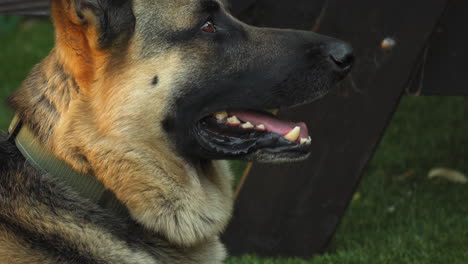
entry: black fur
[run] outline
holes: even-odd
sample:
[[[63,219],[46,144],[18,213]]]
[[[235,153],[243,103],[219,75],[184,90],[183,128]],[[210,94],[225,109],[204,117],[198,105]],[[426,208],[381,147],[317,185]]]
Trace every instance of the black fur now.
[[[107,49],[112,47],[121,48],[121,46],[126,44],[134,32],[135,26],[135,17],[132,11],[131,4],[132,6],[132,1],[128,0],[74,0],[77,12],[79,17],[83,18],[82,14],[84,10],[89,9],[97,16],[100,24],[100,30],[99,43],[102,49]]]

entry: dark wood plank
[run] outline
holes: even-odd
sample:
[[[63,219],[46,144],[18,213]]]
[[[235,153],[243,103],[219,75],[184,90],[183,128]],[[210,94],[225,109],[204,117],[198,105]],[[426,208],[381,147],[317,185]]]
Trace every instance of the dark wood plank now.
[[[237,200],[233,219],[223,238],[230,253],[236,255],[252,253],[264,256],[310,256],[324,251],[338,225],[361,178],[362,172],[373,153],[398,103],[418,56],[446,5],[447,0],[435,0],[431,1],[417,0],[412,1],[334,0],[329,2],[319,32],[337,37],[351,42],[355,48],[358,60],[352,76],[337,92],[315,103],[282,113],[284,118],[307,121],[313,138],[313,155],[307,162],[284,166],[255,164]],[[311,0],[259,0],[239,16],[258,25],[307,29],[312,28],[321,7]],[[388,36],[393,37],[398,43],[392,51],[383,51],[380,46],[382,39]]]
[[[443,17],[431,37],[431,41],[427,44],[425,52],[420,55],[419,66],[415,74],[409,90],[409,94],[436,95],[463,95],[468,96],[468,76],[466,73],[468,58],[468,28],[466,25],[468,14],[468,1],[460,0],[452,0]]]
[[[49,15],[49,4],[50,6],[49,0],[0,0],[0,15]]]

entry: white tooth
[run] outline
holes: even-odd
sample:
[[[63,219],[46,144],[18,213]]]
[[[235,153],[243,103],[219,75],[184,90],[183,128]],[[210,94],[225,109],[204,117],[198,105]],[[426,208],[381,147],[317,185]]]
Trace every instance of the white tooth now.
[[[240,125],[241,123],[239,119],[235,116],[231,116],[233,117],[229,117],[227,120],[228,123],[232,125]]]
[[[221,120],[225,120],[228,116],[227,112],[223,111],[221,112],[214,113],[216,114],[214,115],[216,119]]]
[[[248,122],[243,124],[242,123],[242,128],[246,129],[250,129],[255,127],[254,126],[252,123]]]
[[[266,130],[266,129],[265,125],[261,124],[256,127],[258,130]]]
[[[284,136],[284,138],[288,139],[289,141],[293,141],[293,142],[297,140],[299,137],[301,130],[302,129],[298,126],[296,126],[296,127],[289,132],[289,133]]]
[[[306,145],[311,144],[311,138],[310,136],[307,138],[301,138],[300,140],[300,144],[308,144]]]

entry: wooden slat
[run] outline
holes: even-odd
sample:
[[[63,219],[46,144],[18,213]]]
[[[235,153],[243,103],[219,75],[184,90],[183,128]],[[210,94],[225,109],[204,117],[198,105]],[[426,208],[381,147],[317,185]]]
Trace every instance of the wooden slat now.
[[[357,61],[351,77],[336,93],[314,103],[280,114],[284,118],[298,121],[303,120],[308,122],[313,139],[313,154],[307,162],[288,165],[275,165],[255,164],[238,197],[232,222],[223,237],[230,253],[236,255],[249,253],[265,256],[299,256],[308,257],[324,251],[335,231],[361,178],[362,174],[398,104],[413,68],[438,20],[446,7],[448,0],[400,0],[386,1],[364,0],[329,0],[319,32],[352,42],[356,52]],[[319,1],[301,0],[258,0],[239,16],[257,25],[311,29],[323,7],[314,5]],[[379,45],[384,37],[396,38],[397,46],[391,51],[383,51]]]
[[[49,0],[0,0],[0,15],[49,15]]]

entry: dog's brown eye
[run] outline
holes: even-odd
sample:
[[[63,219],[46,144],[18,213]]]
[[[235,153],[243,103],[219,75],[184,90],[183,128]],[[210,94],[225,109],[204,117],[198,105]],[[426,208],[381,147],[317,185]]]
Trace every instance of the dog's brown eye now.
[[[215,33],[217,30],[215,24],[212,22],[214,21],[208,20],[202,27],[201,29],[206,32],[211,33]]]

